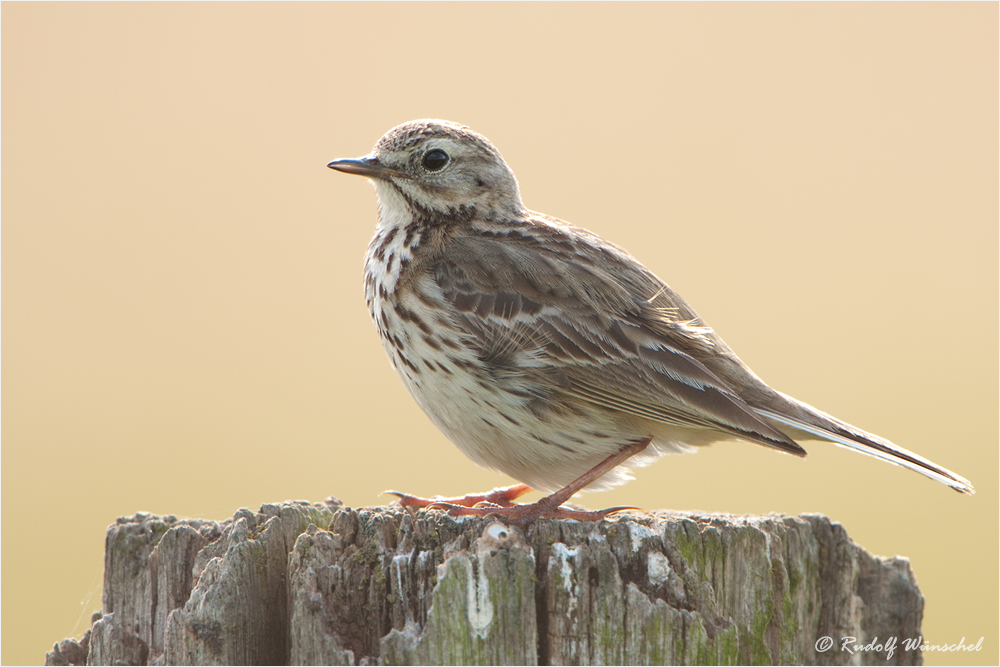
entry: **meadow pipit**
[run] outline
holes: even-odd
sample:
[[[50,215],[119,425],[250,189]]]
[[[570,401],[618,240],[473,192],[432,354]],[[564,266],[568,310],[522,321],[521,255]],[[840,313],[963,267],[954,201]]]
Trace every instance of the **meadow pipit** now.
[[[379,220],[365,260],[366,299],[388,357],[418,404],[451,441],[478,464],[501,471],[523,483],[486,494],[432,501],[398,493],[404,505],[445,507],[453,514],[498,515],[521,525],[541,516],[596,519],[623,508],[586,512],[559,507],[578,490],[602,488],[628,479],[627,465],[643,464],[665,453],[686,452],[722,439],[741,439],[802,457],[807,453],[793,438],[825,440],[914,470],[964,493],[974,493],[969,481],[919,456],[776,391],[759,379],[674,291],[624,250],[585,230],[523,207],[515,177],[495,147],[485,138],[463,126],[437,119],[408,122],[387,132],[368,157],[332,161],[329,168],[370,178],[378,190]],[[517,506],[511,502],[531,487],[556,492],[535,503]]]

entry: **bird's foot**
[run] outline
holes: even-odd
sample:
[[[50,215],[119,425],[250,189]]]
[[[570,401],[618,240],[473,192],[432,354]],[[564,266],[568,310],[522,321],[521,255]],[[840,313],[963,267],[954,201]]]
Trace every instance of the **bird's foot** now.
[[[463,516],[496,517],[507,524],[522,527],[540,518],[547,518],[582,521],[599,521],[613,513],[630,510],[639,510],[640,508],[628,506],[621,506],[595,511],[572,509],[544,502],[548,497],[535,503],[505,506],[482,503],[472,506],[457,505],[439,501],[428,505],[427,509],[441,509],[454,517]]]
[[[427,499],[395,491],[387,491],[383,493],[397,496],[400,505],[404,507],[423,507],[440,506],[472,508],[478,505],[484,505],[501,508],[507,508],[515,506],[513,501],[532,490],[529,486],[521,483],[507,487],[496,488],[489,492],[480,494],[470,494],[460,497]]]
[[[533,489],[523,483],[507,487],[498,488],[486,493],[474,494],[452,498],[437,498],[427,499],[395,491],[384,492],[398,497],[400,506],[444,510],[452,517],[465,516],[475,516],[482,517],[495,516],[510,525],[524,526],[540,518],[550,518],[583,521],[598,521],[613,513],[640,508],[627,506],[615,507],[597,511],[580,510],[562,507],[558,499],[553,496],[548,496],[534,503],[526,504],[514,504],[514,500]]]
[[[615,507],[597,511],[577,510],[562,507],[571,497],[632,456],[640,452],[649,445],[651,437],[631,443],[619,450],[566,486],[534,503],[517,505],[512,502],[532,488],[521,484],[496,489],[485,494],[472,494],[458,498],[445,498],[425,499],[393,491],[384,492],[398,496],[401,506],[421,507],[446,510],[451,516],[496,516],[510,525],[524,526],[540,518],[552,518],[585,521],[598,521],[613,513],[641,509],[629,506]]]

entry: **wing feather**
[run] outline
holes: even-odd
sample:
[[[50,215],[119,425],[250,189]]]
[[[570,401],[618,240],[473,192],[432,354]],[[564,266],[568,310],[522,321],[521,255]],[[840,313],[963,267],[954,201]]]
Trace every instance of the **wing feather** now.
[[[712,343],[704,327],[690,324],[698,318],[668,288],[634,261],[628,262],[613,253],[596,259],[567,249],[540,251],[537,239],[523,235],[512,239],[469,237],[454,239],[432,265],[433,275],[443,297],[454,311],[453,321],[482,358],[498,359],[500,350],[508,369],[529,374],[534,381],[547,382],[551,389],[601,407],[668,425],[717,430],[800,456],[806,451],[761,417],[725,382],[688,352]],[[611,260],[614,272],[601,268]]]

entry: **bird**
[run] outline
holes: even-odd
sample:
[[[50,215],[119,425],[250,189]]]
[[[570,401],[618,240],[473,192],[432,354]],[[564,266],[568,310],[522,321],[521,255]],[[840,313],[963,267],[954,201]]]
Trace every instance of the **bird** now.
[[[495,516],[517,526],[545,517],[595,521],[632,506],[590,511],[563,506],[579,490],[601,490],[631,479],[630,470],[670,453],[687,453],[721,440],[746,441],[802,458],[807,453],[797,440],[823,440],[913,470],[965,494],[975,493],[970,481],[920,456],[777,391],[756,376],[678,294],[628,252],[591,232],[523,206],[515,176],[491,141],[466,126],[445,120],[424,119],[406,122],[385,133],[368,156],[330,161],[331,170],[366,177],[376,186],[378,221],[365,258],[364,285],[367,305],[388,358],[417,403],[437,427],[475,463],[505,473],[520,483],[486,493],[432,500],[393,491],[403,506],[439,508],[454,515]],[[533,488],[550,493],[535,503],[518,504],[513,501]]]

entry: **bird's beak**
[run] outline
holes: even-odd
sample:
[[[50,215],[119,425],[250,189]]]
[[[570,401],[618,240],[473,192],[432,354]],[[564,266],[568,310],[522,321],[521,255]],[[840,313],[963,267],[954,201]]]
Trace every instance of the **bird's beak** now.
[[[370,178],[374,178],[388,180],[393,177],[398,178],[410,178],[404,173],[380,163],[377,158],[369,156],[364,158],[334,160],[327,165],[329,168],[346,173],[365,176]]]

